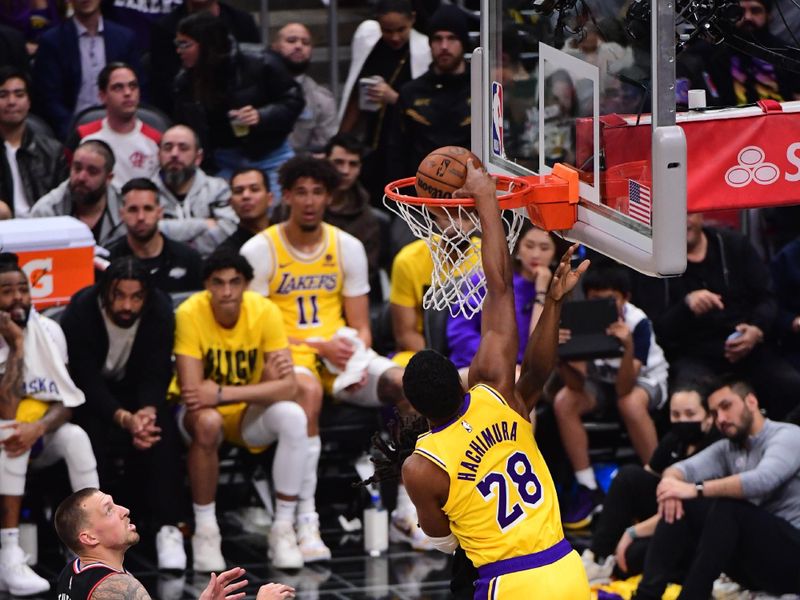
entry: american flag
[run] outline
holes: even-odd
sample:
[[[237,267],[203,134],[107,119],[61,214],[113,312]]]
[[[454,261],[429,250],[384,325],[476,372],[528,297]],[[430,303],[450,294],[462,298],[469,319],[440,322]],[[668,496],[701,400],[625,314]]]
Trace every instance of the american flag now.
[[[628,215],[635,220],[650,226],[651,224],[651,193],[650,188],[634,180],[629,179],[629,186],[628,190],[629,198],[629,206]]]

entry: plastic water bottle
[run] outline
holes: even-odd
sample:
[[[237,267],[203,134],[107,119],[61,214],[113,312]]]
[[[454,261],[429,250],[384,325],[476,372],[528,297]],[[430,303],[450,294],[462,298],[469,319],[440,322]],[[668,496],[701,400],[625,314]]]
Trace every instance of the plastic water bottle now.
[[[369,484],[366,488],[369,494],[369,505],[365,508],[363,516],[364,531],[364,551],[372,557],[377,557],[388,550],[388,513],[382,504],[379,488],[374,484]],[[362,480],[366,480],[374,475],[374,466],[366,454],[358,459],[355,465],[356,470]]]
[[[380,504],[377,506],[370,506],[364,510],[364,551],[372,557],[378,557],[388,550],[388,512]]]

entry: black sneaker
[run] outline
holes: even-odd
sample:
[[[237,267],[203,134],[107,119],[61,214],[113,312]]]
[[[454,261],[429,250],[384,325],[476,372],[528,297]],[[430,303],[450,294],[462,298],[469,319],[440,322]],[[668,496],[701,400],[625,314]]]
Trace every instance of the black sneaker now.
[[[591,490],[585,486],[578,484],[576,489],[570,500],[564,508],[562,514],[562,524],[565,530],[577,530],[587,528],[591,523],[594,515],[602,510],[602,505],[604,498],[604,493],[599,489]]]

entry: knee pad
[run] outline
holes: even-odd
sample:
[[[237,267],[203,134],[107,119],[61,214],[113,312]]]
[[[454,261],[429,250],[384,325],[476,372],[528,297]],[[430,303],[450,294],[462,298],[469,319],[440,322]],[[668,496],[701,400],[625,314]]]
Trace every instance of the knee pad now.
[[[0,453],[0,495],[17,496],[22,496],[24,495],[30,452],[25,452],[23,455],[12,458],[3,449]]]
[[[99,480],[97,470],[97,462],[88,436],[84,430],[78,426],[67,422],[52,434],[62,448],[62,455],[66,463],[72,490],[75,491],[89,487],[99,487]]]

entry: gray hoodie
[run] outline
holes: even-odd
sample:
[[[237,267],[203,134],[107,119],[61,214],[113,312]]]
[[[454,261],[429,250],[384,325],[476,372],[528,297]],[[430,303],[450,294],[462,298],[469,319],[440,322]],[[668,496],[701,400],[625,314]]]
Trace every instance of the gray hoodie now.
[[[224,179],[210,176],[198,168],[195,173],[190,189],[181,203],[166,186],[159,172],[152,178],[160,193],[159,202],[164,211],[160,226],[162,233],[171,239],[189,244],[203,256],[207,256],[223,241],[237,229],[238,217],[229,205],[230,191],[229,185]],[[216,219],[217,227],[209,227],[206,219]]]
[[[100,222],[99,235],[96,240],[97,245],[106,247],[114,240],[126,234],[126,228],[120,216],[121,199],[113,186],[109,184],[106,191],[107,208]],[[28,216],[33,218],[59,216],[73,216],[73,204],[68,188],[69,180],[67,179],[58,186],[40,198],[33,206]]]

